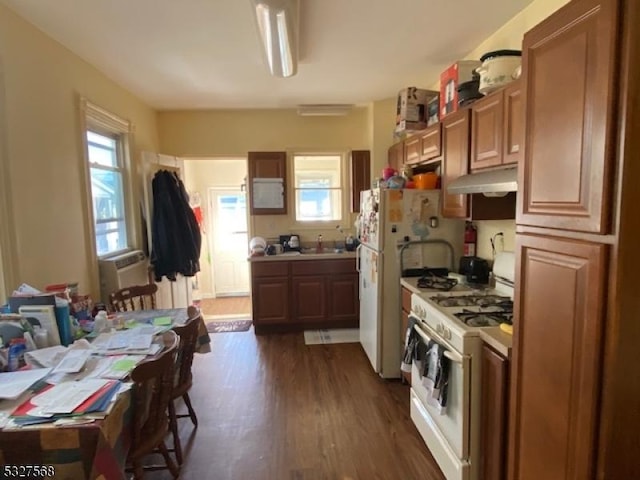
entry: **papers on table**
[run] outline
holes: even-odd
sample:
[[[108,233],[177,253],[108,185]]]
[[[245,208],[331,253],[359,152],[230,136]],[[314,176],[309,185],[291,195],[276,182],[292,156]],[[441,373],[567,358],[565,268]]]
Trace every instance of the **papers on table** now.
[[[51,370],[49,367],[44,369],[36,369],[12,372],[0,373],[0,399],[14,399],[18,397],[34,384],[49,374]]]
[[[119,355],[117,356],[111,356],[100,358],[92,373],[87,378],[123,379],[130,373],[137,364],[144,360],[145,356],[143,355]]]
[[[91,350],[82,350],[76,349],[74,350],[69,350],[66,354],[54,369],[52,373],[76,373],[82,370],[87,360],[91,354]]]
[[[98,379],[87,379],[77,382],[66,382],[56,385],[42,393],[35,396],[31,399],[31,403],[37,408],[28,412],[29,416],[45,416],[56,413],[71,413],[86,400],[91,396],[107,385],[108,380]]]
[[[160,350],[161,346],[157,344],[152,344],[153,338],[156,332],[157,327],[149,325],[142,325],[140,327],[128,330],[101,334],[93,341],[93,345],[99,353],[107,355],[117,355],[125,353],[132,353],[144,355],[152,355],[156,353]]]

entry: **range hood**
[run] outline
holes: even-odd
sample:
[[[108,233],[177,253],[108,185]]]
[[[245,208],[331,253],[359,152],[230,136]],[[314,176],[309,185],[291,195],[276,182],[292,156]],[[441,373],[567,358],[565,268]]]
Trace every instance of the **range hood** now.
[[[448,194],[474,194],[478,193],[491,194],[493,193],[504,194],[517,191],[517,166],[508,168],[470,174],[459,177],[449,184],[446,189]]]

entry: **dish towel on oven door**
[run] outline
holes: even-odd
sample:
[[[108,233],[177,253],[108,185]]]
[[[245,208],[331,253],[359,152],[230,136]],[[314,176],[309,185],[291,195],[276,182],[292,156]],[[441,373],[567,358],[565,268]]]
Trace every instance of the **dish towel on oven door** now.
[[[418,321],[414,316],[409,316],[408,321],[408,327],[405,336],[405,346],[403,358],[401,364],[401,371],[408,373],[410,373],[413,359],[417,359],[422,358],[417,356],[418,353],[417,348],[421,343],[421,338],[414,328],[414,326]]]
[[[427,353],[422,365],[422,383],[428,394],[427,399],[427,403],[437,408],[441,416],[446,413],[450,364],[450,360],[444,356],[445,348],[432,340],[427,346]]]

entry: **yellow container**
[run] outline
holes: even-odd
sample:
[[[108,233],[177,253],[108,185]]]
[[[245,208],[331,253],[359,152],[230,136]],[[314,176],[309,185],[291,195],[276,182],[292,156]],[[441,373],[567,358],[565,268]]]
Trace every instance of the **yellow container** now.
[[[437,188],[437,184],[438,176],[435,172],[428,172],[414,175],[413,180],[417,189],[433,189]]]

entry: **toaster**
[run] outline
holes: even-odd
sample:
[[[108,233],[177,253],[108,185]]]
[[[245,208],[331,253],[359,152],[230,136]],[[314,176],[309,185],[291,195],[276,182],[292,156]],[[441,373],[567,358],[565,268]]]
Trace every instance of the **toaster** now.
[[[474,256],[464,256],[460,258],[460,266],[459,273],[465,276],[467,283],[478,284],[489,284],[490,269],[488,261],[482,258]]]

